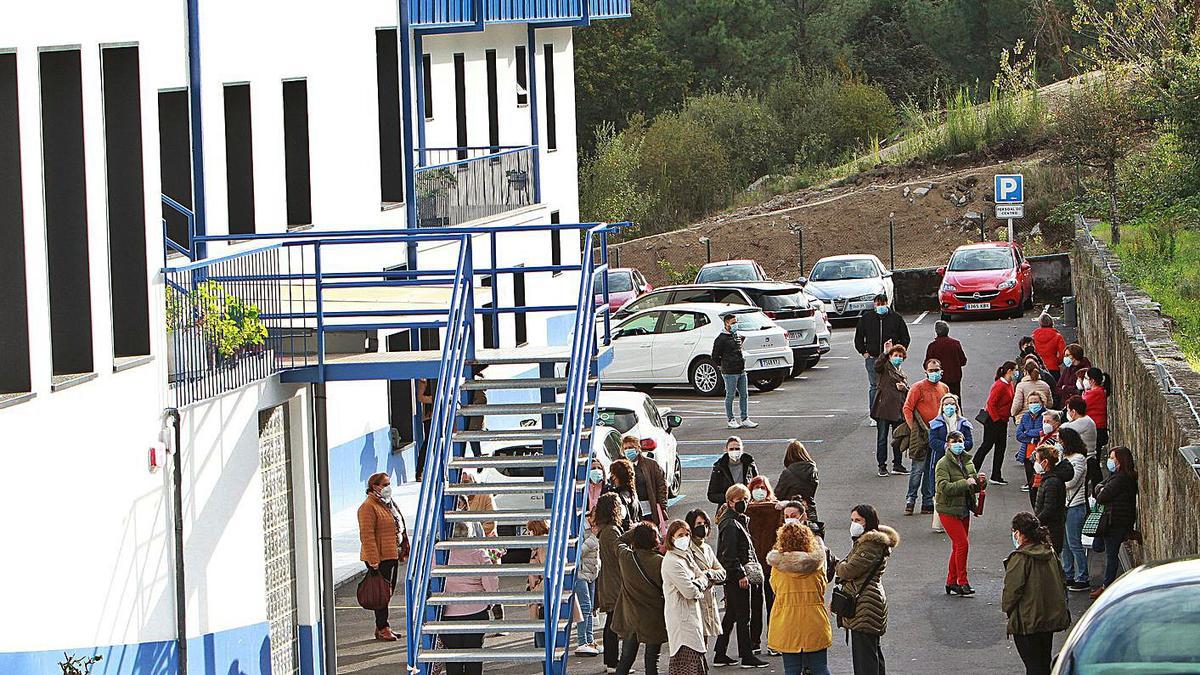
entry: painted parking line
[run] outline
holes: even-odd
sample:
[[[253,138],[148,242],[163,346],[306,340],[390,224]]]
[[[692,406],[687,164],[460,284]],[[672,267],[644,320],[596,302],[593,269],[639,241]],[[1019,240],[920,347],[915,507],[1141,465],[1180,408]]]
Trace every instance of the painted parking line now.
[[[913,321],[912,321],[911,325],[916,325],[921,323],[921,322],[930,312],[926,311],[921,314]]]
[[[830,419],[837,416],[833,414],[816,414],[794,415],[766,415],[754,415],[758,419]],[[719,411],[711,412],[706,412],[696,411],[695,414],[681,416],[684,420],[693,419],[714,419],[718,420],[724,418],[724,413]]]
[[[722,445],[726,442],[726,438],[711,440],[681,440],[677,442],[680,445]],[[760,443],[787,443],[794,439],[788,438],[760,439],[749,438],[742,438],[743,444]],[[801,442],[807,444],[816,444],[823,443],[823,440],[807,440],[801,439]],[[730,429],[731,432],[736,430]]]

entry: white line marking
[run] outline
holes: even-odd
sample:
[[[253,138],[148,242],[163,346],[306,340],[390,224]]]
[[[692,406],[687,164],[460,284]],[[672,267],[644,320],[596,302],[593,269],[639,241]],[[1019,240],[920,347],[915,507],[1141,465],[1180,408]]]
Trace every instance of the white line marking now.
[[[921,323],[921,321],[930,313],[927,311],[921,314],[913,321],[911,325],[916,325]]]
[[[832,356],[826,355],[821,357],[823,358],[821,359],[832,359],[845,360],[851,358],[848,356]]]
[[[678,441],[678,445],[721,445],[725,443],[726,438],[712,440],[682,440]],[[761,439],[748,438],[742,437],[743,444],[754,443],[786,443],[791,441],[791,438]],[[803,443],[823,443],[823,440],[802,440]],[[729,429],[731,433],[739,430]]]
[[[823,415],[755,415],[756,418],[763,419],[828,419],[837,417],[833,414],[825,414]],[[723,417],[724,413],[719,411],[715,412],[706,412],[696,411],[696,414],[682,415],[682,419],[711,419]]]

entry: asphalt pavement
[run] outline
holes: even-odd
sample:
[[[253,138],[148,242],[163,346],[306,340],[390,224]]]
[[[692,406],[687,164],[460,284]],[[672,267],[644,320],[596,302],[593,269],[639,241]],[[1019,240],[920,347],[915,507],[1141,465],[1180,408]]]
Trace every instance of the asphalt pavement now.
[[[1024,469],[1007,459],[1004,471],[1010,485],[989,488],[985,514],[973,521],[968,575],[978,594],[968,599],[944,595],[944,581],[950,546],[948,536],[931,531],[931,516],[903,516],[907,476],[876,477],[875,430],[867,425],[867,382],[863,359],[853,351],[853,327],[835,327],[832,350],[817,366],[770,393],[751,392],[751,416],[762,426],[737,431],[762,473],[777,482],[786,445],[791,438],[803,440],[817,462],[821,481],[817,496],[818,510],[827,527],[827,544],[839,558],[850,549],[849,511],[855,504],[874,504],[883,523],[896,528],[901,538],[883,578],[889,605],[889,625],[882,644],[889,672],[923,674],[957,670],[976,674],[1021,672],[1022,665],[1013,643],[1005,635],[1005,618],[1000,609],[1004,557],[1012,550],[1009,524],[1013,513],[1029,509],[1028,494],[1020,491]],[[669,407],[685,419],[677,431],[684,468],[683,497],[670,508],[674,518],[698,507],[713,511],[705,495],[710,470],[728,435],[722,399],[701,398],[684,389],[656,388],[652,394],[660,407]],[[981,407],[998,365],[1015,354],[1018,338],[1036,328],[1034,311],[1020,319],[955,321],[950,334],[962,341],[969,360],[963,381],[963,410],[970,418]],[[403,665],[403,643],[375,642],[371,614],[355,606],[353,583],[338,592],[339,673],[395,675]],[[920,375],[925,346],[932,340],[936,315],[908,316],[912,341],[910,360],[904,366],[911,380]],[[835,627],[829,662],[832,673],[853,672],[844,633]],[[605,672],[600,658],[571,657],[569,671],[588,675]],[[542,671],[530,665],[486,664],[486,673],[533,673]],[[1090,603],[1085,592],[1070,596],[1071,615],[1077,619]],[[398,632],[403,623],[402,593],[396,595],[392,626]],[[488,646],[516,644],[525,637],[489,637]],[[768,658],[772,666],[756,672],[783,673],[780,659]],[[658,667],[665,674],[668,660],[664,655]]]

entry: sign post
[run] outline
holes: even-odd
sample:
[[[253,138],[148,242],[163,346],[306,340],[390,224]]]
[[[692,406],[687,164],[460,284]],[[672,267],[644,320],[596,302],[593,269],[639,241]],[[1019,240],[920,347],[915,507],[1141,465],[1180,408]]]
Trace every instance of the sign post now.
[[[1008,225],[1008,239],[1009,243],[1015,243],[1015,234],[1013,220],[1024,216],[1023,174],[1014,174],[1012,175],[996,175],[994,185],[995,218],[1007,219]]]

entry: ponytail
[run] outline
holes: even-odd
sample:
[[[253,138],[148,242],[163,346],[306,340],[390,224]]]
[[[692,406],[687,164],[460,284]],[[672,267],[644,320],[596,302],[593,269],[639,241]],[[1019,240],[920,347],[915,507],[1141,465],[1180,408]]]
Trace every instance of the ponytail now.
[[[1012,529],[1017,532],[1020,532],[1028,542],[1038,544],[1045,544],[1049,545],[1051,542],[1049,529],[1032,513],[1026,511],[1017,513],[1012,520]]]
[[[1086,375],[1096,386],[1100,386],[1107,394],[1111,394],[1111,384],[1109,376],[1098,367],[1091,367],[1086,371]]]
[[[1006,372],[1017,368],[1017,364],[1012,360],[1006,361],[997,369],[994,380],[1000,380],[1004,378]]]

